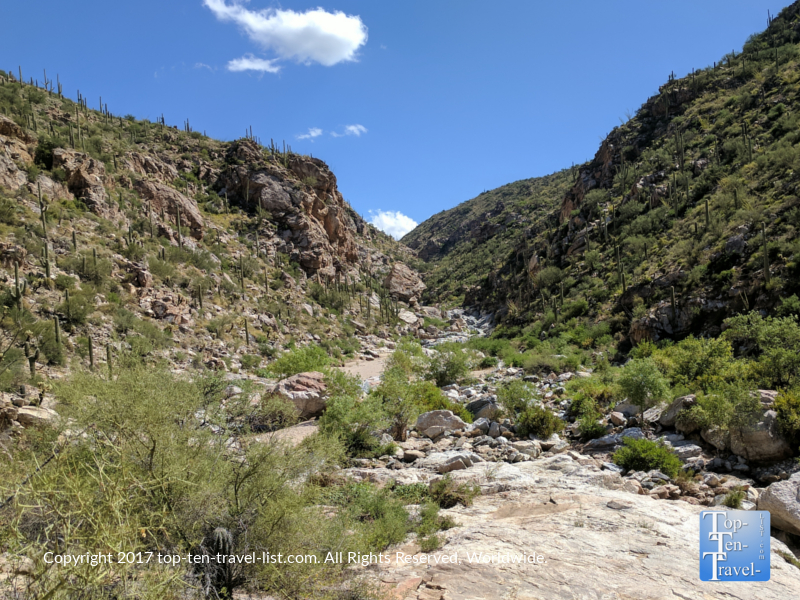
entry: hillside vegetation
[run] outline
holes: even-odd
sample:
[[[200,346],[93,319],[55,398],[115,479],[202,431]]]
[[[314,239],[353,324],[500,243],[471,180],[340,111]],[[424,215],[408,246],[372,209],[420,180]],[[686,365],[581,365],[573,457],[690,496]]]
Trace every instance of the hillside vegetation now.
[[[520,181],[494,190],[427,220],[403,239],[430,262],[426,278],[431,296],[495,312],[500,324],[495,336],[529,339],[528,345],[565,336],[584,349],[625,353],[641,341],[679,340],[689,335],[720,335],[725,317],[753,310],[774,314],[782,305],[784,313],[798,290],[800,207],[798,196],[800,79],[798,43],[800,39],[800,8],[796,2],[774,18],[764,32],[751,36],[741,51],[722,56],[720,61],[682,78],[670,76],[657,95],[648,99],[628,122],[612,130],[590,162],[546,177]]]

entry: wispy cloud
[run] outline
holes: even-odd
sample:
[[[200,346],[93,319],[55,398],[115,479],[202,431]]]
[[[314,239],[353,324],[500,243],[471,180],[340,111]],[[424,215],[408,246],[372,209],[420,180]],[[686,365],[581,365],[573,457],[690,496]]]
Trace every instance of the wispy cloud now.
[[[214,70],[211,66],[201,62],[198,62],[193,66],[197,69],[206,69],[210,71],[214,71]]]
[[[387,211],[380,210],[376,211],[369,211],[370,217],[370,223],[380,230],[397,239],[401,238],[416,227],[418,223],[409,217],[398,211]]]
[[[261,59],[256,57],[251,54],[248,54],[240,58],[229,61],[227,65],[228,70],[236,72],[253,70],[261,72],[278,73],[281,67],[275,64],[276,60]]]
[[[304,139],[313,139],[323,134],[323,130],[319,128],[309,128],[308,132],[304,134],[297,135],[296,138],[301,140]]]
[[[229,5],[226,0],[204,0],[204,4],[222,21],[232,22],[242,28],[251,41],[263,48],[274,51],[282,59],[294,60],[306,64],[316,63],[326,66],[332,66],[341,62],[357,60],[357,50],[368,41],[367,28],[359,16],[347,15],[340,11],[328,12],[321,8],[300,12],[278,9],[249,10],[242,5],[242,0],[235,0]],[[238,59],[229,63],[228,68],[235,71],[232,66],[240,64],[243,59]],[[277,70],[258,69],[269,73]],[[273,67],[271,61],[263,61]]]
[[[344,128],[344,133],[331,132],[332,137],[341,137],[349,135],[359,137],[363,134],[368,132],[367,128],[362,125],[358,124],[348,125]]]

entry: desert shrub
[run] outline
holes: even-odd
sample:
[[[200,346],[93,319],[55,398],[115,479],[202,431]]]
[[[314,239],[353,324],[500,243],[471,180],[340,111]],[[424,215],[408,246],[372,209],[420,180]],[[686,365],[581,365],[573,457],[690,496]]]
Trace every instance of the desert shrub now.
[[[259,366],[263,357],[256,355],[245,354],[240,357],[240,361],[243,368],[247,370],[251,370]]]
[[[617,383],[621,396],[626,398],[632,403],[640,407],[642,411],[659,401],[667,397],[669,389],[667,380],[659,370],[655,362],[650,358],[631,360],[622,370],[618,378]]]
[[[698,393],[697,398],[697,403],[686,411],[682,411],[678,416],[678,421],[683,424],[693,424],[702,428],[718,427],[724,429],[732,427],[746,427],[753,424],[761,413],[760,400],[753,390],[740,383],[723,384],[717,388],[706,393]]]
[[[444,541],[443,537],[437,534],[437,532],[449,529],[455,526],[454,520],[449,517],[442,517],[439,513],[440,508],[435,502],[426,502],[420,507],[419,516],[419,522],[416,527],[417,538],[421,552],[432,552],[441,547]]]
[[[280,379],[283,379],[302,372],[319,371],[325,371],[332,361],[324,349],[317,345],[310,345],[285,352],[281,355],[264,369],[267,373]]]
[[[529,406],[536,396],[535,388],[520,379],[515,379],[508,382],[505,382],[497,388],[497,394],[498,400],[511,417],[524,411]]]
[[[433,357],[431,357],[427,373],[427,378],[435,381],[436,385],[440,387],[457,382],[461,378],[465,376],[469,373],[468,357],[460,344],[450,343],[443,343],[436,347],[436,351]]]
[[[420,408],[420,412],[426,412],[436,410],[449,410],[466,422],[470,424],[473,420],[473,415],[467,410],[465,406],[453,401],[443,394],[432,382],[424,381],[416,382],[411,388],[411,393]]]
[[[531,434],[541,438],[548,438],[554,433],[561,431],[565,424],[551,411],[541,405],[535,404],[525,409],[518,417],[516,423],[516,430],[517,434],[523,437],[527,436]]]
[[[721,338],[696,338],[691,336],[659,353],[665,356],[670,375],[674,383],[694,389],[699,388],[706,391],[723,382],[731,369],[733,358],[732,348],[728,340]]]
[[[728,492],[724,498],[722,504],[727,507],[733,509],[740,509],[743,501],[746,497],[746,493],[741,487],[737,486],[737,487]]]
[[[349,546],[349,538],[342,536],[342,527],[357,527],[355,523],[327,520],[317,511],[317,491],[305,481],[308,471],[325,471],[336,456],[330,441],[318,436],[295,448],[271,444],[243,445],[238,451],[240,460],[231,460],[227,434],[219,437],[209,425],[226,426],[226,415],[218,409],[220,386],[176,377],[166,369],[142,365],[117,369],[114,379],[77,370],[66,380],[54,384],[64,422],[53,435],[64,434],[68,441],[38,476],[19,486],[28,469],[9,470],[3,463],[2,497],[15,490],[17,502],[4,506],[2,538],[4,549],[19,555],[40,556],[47,550],[63,547],[74,553],[98,553],[120,548],[126,551],[214,554],[218,539],[225,539],[226,553],[239,554],[252,551],[318,553],[321,547]],[[113,570],[99,570],[87,563],[39,570],[28,581],[30,594],[60,600],[78,597],[90,599],[106,598],[123,577],[130,597],[185,597],[202,582],[212,597],[231,597],[235,587],[244,586],[300,597],[316,597],[320,580],[330,581],[337,571],[311,564],[269,570],[246,564],[233,566],[225,572],[176,565],[166,571],[155,566],[118,563]],[[30,466],[49,458],[52,444],[26,444],[30,449],[14,457]]]
[[[431,483],[430,482],[428,494],[431,500],[440,507],[446,509],[451,508],[459,504],[467,507],[471,505],[474,498],[481,494],[479,486],[467,483],[456,483],[448,473],[443,477]]]
[[[571,417],[578,419],[588,415],[598,413],[598,408],[596,403],[592,397],[585,394],[578,394],[573,399],[567,410],[567,414]]]
[[[390,425],[390,417],[386,412],[378,395],[369,394],[363,400],[359,398],[358,390],[329,390],[329,397],[324,414],[320,417],[319,424],[321,432],[339,438],[350,456],[367,457],[381,454],[380,433]]]
[[[777,413],[777,417],[782,433],[796,445],[800,444],[800,393],[796,387],[795,389],[782,391],[776,399],[774,407]]]
[[[772,389],[791,387],[800,382],[800,325],[794,316],[776,318],[770,317],[765,318],[757,312],[752,312],[745,315],[738,315],[725,321],[728,327],[723,334],[724,338],[738,345],[743,355],[754,360],[751,371],[756,384],[762,387]]]
[[[428,359],[418,341],[409,337],[403,337],[397,344],[394,352],[391,354],[386,363],[386,370],[398,368],[402,370],[408,377],[424,374],[428,366]]]
[[[648,471],[656,469],[671,477],[675,477],[682,466],[682,462],[666,445],[645,439],[624,438],[622,447],[613,454],[613,462],[628,471]]]
[[[483,369],[493,368],[497,366],[499,362],[497,357],[491,356],[487,356],[480,360],[479,367]]]
[[[586,441],[604,436],[607,432],[606,426],[601,423],[600,419],[602,415],[598,412],[590,412],[583,415],[579,420],[578,432],[580,437],[583,441]]]
[[[19,204],[8,198],[2,197],[0,200],[0,223],[12,226],[16,226],[20,224],[19,215],[21,211]]]
[[[563,279],[563,273],[561,269],[555,266],[550,266],[543,269],[536,274],[535,281],[536,287],[542,289],[549,288],[558,283]]]
[[[329,490],[325,496],[325,502],[339,507],[345,517],[344,521],[353,527],[353,539],[365,549],[375,551],[403,541],[412,528],[412,523],[402,501],[391,494],[388,488],[379,488],[372,483],[351,483]]]

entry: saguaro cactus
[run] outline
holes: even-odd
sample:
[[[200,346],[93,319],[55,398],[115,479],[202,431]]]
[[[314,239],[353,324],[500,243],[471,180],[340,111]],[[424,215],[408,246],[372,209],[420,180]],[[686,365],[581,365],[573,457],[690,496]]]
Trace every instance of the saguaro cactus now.
[[[765,224],[762,223],[762,231],[763,253],[764,254],[763,263],[765,281],[768,285],[770,282],[770,269],[769,254],[767,242],[766,229]]]

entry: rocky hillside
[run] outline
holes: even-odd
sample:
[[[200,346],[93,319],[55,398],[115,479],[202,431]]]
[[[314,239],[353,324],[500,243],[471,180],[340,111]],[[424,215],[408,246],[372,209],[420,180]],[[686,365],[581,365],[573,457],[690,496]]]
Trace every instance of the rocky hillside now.
[[[654,97],[648,99],[628,122],[612,131],[602,143],[594,159],[583,165],[543,178],[521,181],[490,192],[427,220],[403,240],[430,262],[429,293],[451,295],[454,301],[499,312],[512,334],[578,302],[586,302],[588,323],[610,323],[610,332],[623,338],[622,349],[646,339],[680,338],[689,334],[719,334],[723,318],[736,312],[756,309],[770,312],[797,291],[799,208],[797,126],[799,116],[798,45],[800,41],[800,5],[794,3],[773,19],[766,30],[750,38],[741,51],[722,56],[718,62],[681,78],[670,76]],[[459,283],[447,282],[451,272]],[[463,279],[471,285],[456,287]]]
[[[107,107],[92,111],[84,98],[72,101],[50,82],[21,81],[11,73],[0,72],[0,249],[4,284],[3,385],[22,382],[29,373],[58,376],[75,360],[99,363],[133,347],[145,355],[165,358],[179,368],[203,365],[219,369],[255,372],[288,347],[321,341],[337,361],[377,347],[378,341],[409,329],[398,317],[401,307],[416,303],[424,286],[412,269],[401,262],[412,257],[407,249],[365,222],[342,197],[334,174],[322,160],[244,138],[229,143],[211,139],[184,124],[184,129],[112,114]]]

